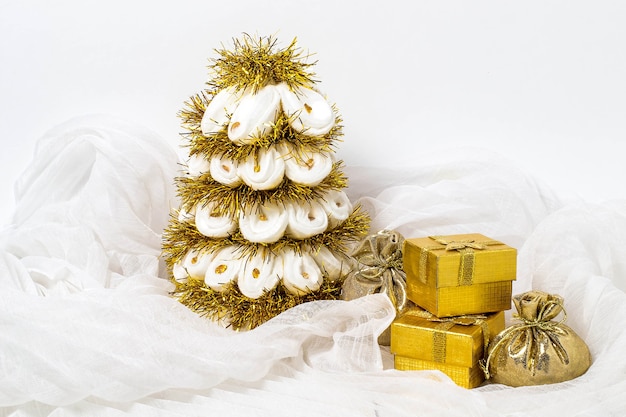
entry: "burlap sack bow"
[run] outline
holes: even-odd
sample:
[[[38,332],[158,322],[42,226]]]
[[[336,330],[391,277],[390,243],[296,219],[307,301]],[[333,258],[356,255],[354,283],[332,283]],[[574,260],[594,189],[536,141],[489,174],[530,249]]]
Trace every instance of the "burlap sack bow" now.
[[[410,303],[406,294],[406,275],[402,267],[402,249],[405,238],[397,231],[383,230],[365,238],[350,255],[356,262],[356,268],[347,276],[342,288],[342,299],[350,300],[374,293],[384,293],[390,298],[398,313],[404,311]],[[379,339],[380,344],[389,345],[389,329],[387,329]]]
[[[411,309],[404,314],[416,316],[432,322],[438,322],[434,329],[433,338],[432,361],[440,363],[444,363],[446,359],[446,350],[447,346],[446,337],[446,332],[456,325],[461,325],[466,326],[477,325],[481,327],[483,338],[483,356],[486,356],[489,340],[489,328],[486,320],[488,316],[482,315],[465,315],[441,318],[434,315],[427,311]]]
[[[458,277],[458,285],[472,285],[474,273],[474,250],[485,250],[490,245],[501,245],[501,242],[492,240],[481,242],[477,242],[473,240],[447,240],[443,237],[439,236],[429,236],[429,238],[440,244],[422,248],[420,255],[420,261],[419,276],[426,284],[428,253],[433,250],[444,249],[447,251],[458,251],[461,255]]]
[[[513,386],[536,385],[567,381],[584,374],[591,364],[591,356],[586,344],[573,330],[564,324],[567,318],[562,297],[538,291],[532,291],[512,297],[518,313],[512,316],[520,322],[505,329],[492,340],[486,360],[482,365],[486,377],[494,382]],[[564,317],[559,321],[552,321],[562,312]]]

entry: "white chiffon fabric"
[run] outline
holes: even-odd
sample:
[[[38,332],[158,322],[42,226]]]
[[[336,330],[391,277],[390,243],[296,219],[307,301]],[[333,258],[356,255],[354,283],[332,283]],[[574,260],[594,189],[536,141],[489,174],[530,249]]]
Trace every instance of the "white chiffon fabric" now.
[[[554,385],[514,388],[489,383],[470,391],[459,387],[437,371],[393,371],[391,354],[377,344],[377,337],[393,321],[395,310],[386,296],[378,294],[351,301],[321,301],[299,305],[250,332],[233,332],[194,314],[168,294],[172,288],[159,261],[162,229],[167,225],[170,207],[177,207],[173,179],[181,168],[175,151],[153,132],[104,116],[79,117],[53,129],[40,140],[33,160],[16,183],[17,202],[14,220],[1,231],[0,246],[0,416],[226,415],[231,416],[467,416],[626,415],[626,200],[592,204],[575,197],[558,194],[495,154],[466,150],[423,158],[410,168],[347,167],[350,186],[346,191],[352,202],[361,204],[372,216],[372,231],[388,228],[400,231],[405,237],[478,232],[520,249],[514,294],[535,288],[564,296],[569,325],[588,343],[594,360],[589,372],[574,380]]]

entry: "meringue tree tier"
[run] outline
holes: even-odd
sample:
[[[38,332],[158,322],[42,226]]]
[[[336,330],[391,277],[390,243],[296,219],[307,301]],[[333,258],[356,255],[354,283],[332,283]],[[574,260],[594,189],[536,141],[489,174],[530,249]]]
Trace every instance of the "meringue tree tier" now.
[[[240,258],[257,254],[266,250],[272,253],[278,253],[287,247],[298,252],[305,250],[315,253],[325,248],[337,253],[347,253],[355,235],[360,236],[366,234],[369,228],[369,216],[357,207],[348,218],[330,230],[302,239],[296,239],[286,235],[272,243],[258,243],[252,242],[245,238],[239,229],[224,238],[217,237],[211,238],[201,233],[193,221],[182,221],[172,217],[170,223],[163,235],[163,241],[164,259],[169,268],[173,269],[190,251],[213,253],[226,247],[235,246],[239,248]]]
[[[335,163],[334,168],[326,178],[315,187],[310,187],[285,179],[275,188],[271,190],[254,190],[245,184],[240,184],[234,188],[214,180],[209,173],[197,178],[181,177],[176,179],[178,190],[178,195],[181,201],[181,207],[188,211],[198,204],[207,204],[212,201],[218,202],[218,214],[229,212],[238,216],[240,211],[244,211],[252,207],[274,201],[307,201],[323,199],[329,191],[342,189],[347,183],[347,179],[340,170],[340,163]]]
[[[225,117],[219,127],[207,133],[203,133],[202,122],[205,112],[215,95],[205,91],[191,98],[179,114],[183,122],[182,124],[188,131],[182,134],[188,140],[189,156],[200,155],[208,159],[216,155],[223,156],[235,161],[242,161],[259,148],[265,148],[281,142],[289,143],[302,152],[334,152],[335,143],[342,140],[342,120],[335,106],[331,106],[334,116],[334,122],[331,128],[325,133],[321,135],[311,135],[308,128],[299,130],[293,127],[299,114],[288,115],[281,109],[277,112],[275,120],[267,124],[267,130],[258,133],[252,143],[241,143],[233,142],[229,136],[228,129],[231,120],[229,114],[225,112]]]

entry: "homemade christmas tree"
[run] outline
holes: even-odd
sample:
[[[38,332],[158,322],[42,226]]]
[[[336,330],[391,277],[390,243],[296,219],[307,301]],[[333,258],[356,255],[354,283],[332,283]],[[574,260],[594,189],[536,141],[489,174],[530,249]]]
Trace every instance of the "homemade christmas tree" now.
[[[369,228],[369,217],[350,201],[343,190],[348,184],[342,169],[342,161],[335,160],[334,147],[342,135],[340,117],[337,111],[316,88],[310,67],[294,41],[284,49],[277,48],[275,39],[245,37],[235,40],[233,50],[217,50],[218,57],[210,63],[211,76],[206,90],[191,98],[180,113],[189,156],[184,174],[176,179],[180,203],[163,235],[163,254],[179,301],[194,311],[237,329],[251,329],[291,307],[304,302],[325,299],[339,299],[344,278],[352,266],[347,255],[350,246],[364,236]]]

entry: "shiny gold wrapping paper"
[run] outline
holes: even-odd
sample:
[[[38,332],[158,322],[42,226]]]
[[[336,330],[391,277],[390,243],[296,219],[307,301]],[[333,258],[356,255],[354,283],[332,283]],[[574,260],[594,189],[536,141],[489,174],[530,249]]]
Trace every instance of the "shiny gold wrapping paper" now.
[[[394,358],[394,368],[399,370],[410,371],[439,370],[448,376],[458,385],[464,388],[471,389],[479,386],[485,381],[485,376],[479,364],[478,363],[471,367],[451,365],[444,363],[440,363],[407,357],[396,355]]]
[[[504,311],[483,315],[448,318],[441,319],[428,313],[421,309],[415,307],[409,309],[391,324],[391,342],[390,351],[395,355],[457,366],[472,367],[477,364],[479,360],[483,359],[486,347],[485,343],[505,328],[505,322]],[[487,330],[486,336],[482,330]]]
[[[469,314],[477,314],[509,310],[511,307],[512,281],[504,281],[466,286],[436,288],[413,281],[409,281],[407,276],[407,295],[409,299],[419,306],[440,317],[445,317]]]
[[[350,254],[350,258],[353,262],[354,266],[342,285],[341,299],[350,300],[376,293],[383,293],[387,295],[394,305],[398,314],[402,313],[406,308],[414,304],[407,299],[405,274],[402,268],[402,251],[404,238],[399,232],[391,230],[382,230],[374,234],[368,235]],[[389,347],[390,341],[390,331],[388,327],[378,338],[379,344]]]
[[[517,257],[517,250],[503,243],[491,239],[481,234],[462,234],[405,239],[403,251],[403,268],[406,274],[407,296],[411,301],[440,317],[501,311],[511,309],[512,281],[516,279]]]
[[[486,377],[493,382],[513,386],[542,385],[567,381],[583,375],[590,368],[592,360],[590,352],[584,340],[572,329],[564,324],[567,316],[563,305],[564,301],[561,296],[534,290],[513,297],[517,313],[512,316],[520,322],[510,326],[495,336],[490,344],[485,366]],[[562,316],[562,320],[556,321],[557,316]]]

